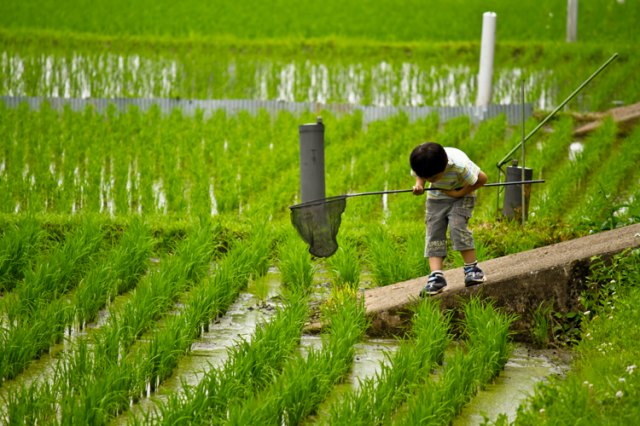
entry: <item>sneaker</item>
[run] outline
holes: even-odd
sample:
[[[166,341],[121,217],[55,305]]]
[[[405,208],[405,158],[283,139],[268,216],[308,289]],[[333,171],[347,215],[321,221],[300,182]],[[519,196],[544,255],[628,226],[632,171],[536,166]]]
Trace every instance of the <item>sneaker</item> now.
[[[485,276],[482,270],[475,264],[473,265],[464,267],[465,281],[465,287],[473,286],[481,283],[485,281]]]
[[[437,272],[435,273],[431,273],[428,278],[427,285],[420,291],[420,296],[424,298],[424,297],[434,295],[439,293],[446,287],[447,283],[442,273]]]

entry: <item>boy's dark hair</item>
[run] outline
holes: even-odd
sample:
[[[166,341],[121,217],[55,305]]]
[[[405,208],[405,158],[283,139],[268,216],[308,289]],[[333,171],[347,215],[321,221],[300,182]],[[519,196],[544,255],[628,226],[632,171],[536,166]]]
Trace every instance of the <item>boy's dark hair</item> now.
[[[448,158],[444,149],[440,144],[433,142],[426,142],[414,148],[410,156],[410,164],[412,169],[416,175],[422,178],[429,178],[444,171],[448,163]]]

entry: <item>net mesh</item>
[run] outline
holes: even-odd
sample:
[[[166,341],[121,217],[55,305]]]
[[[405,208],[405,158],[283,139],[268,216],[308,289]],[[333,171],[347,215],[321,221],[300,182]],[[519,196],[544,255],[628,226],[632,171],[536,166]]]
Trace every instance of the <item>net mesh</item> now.
[[[336,238],[341,222],[341,216],[345,209],[347,197],[343,195],[329,198],[322,200],[299,204],[291,207],[291,220],[293,225],[301,237],[309,246],[309,252],[313,255],[319,257],[328,257],[335,253],[338,247],[337,239]]]

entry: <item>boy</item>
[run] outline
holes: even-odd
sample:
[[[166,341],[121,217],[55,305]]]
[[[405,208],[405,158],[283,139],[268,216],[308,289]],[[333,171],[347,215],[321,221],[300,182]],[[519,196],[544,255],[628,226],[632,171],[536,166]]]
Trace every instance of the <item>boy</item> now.
[[[475,190],[487,183],[487,175],[460,150],[455,148],[445,148],[435,142],[426,142],[414,148],[410,156],[412,175],[417,179],[412,191],[416,195],[424,194],[426,181],[431,183],[427,198],[425,256],[428,257],[431,272],[426,285],[419,295],[423,297],[440,293],[447,284],[442,271],[444,259],[447,253],[446,231],[449,226],[453,248],[461,253],[464,262],[465,286],[481,284],[485,279],[483,271],[477,266],[477,260],[473,236],[467,225],[475,204]]]

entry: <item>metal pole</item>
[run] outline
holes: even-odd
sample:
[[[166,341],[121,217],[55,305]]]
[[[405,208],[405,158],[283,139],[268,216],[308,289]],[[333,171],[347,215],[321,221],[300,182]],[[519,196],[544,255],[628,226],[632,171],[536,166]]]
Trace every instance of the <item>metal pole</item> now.
[[[522,165],[521,176],[521,181],[525,181],[525,146],[524,142],[525,138],[525,115],[524,104],[525,100],[524,83],[524,78],[521,82],[521,88],[522,110],[522,141],[521,145],[522,149],[521,156]],[[521,188],[521,210],[522,224],[524,224],[526,220],[525,197],[525,189],[524,184]]]
[[[618,57],[618,53],[615,53],[575,90],[541,122],[517,145],[496,165],[500,168],[507,163],[515,151],[538,131],[543,126],[562,108],[574,97],[594,78],[615,59]]]
[[[567,5],[567,25],[566,42],[575,42],[577,39],[578,13],[578,0],[568,0]]]
[[[325,179],[324,156],[324,126],[322,122],[322,118],[318,116],[317,123],[306,124],[299,126],[300,142],[300,183],[301,201],[304,202],[325,198]]]
[[[476,106],[482,107],[486,107],[490,104],[492,89],[492,82],[495,45],[496,23],[496,13],[492,12],[484,12],[483,18],[481,46],[480,59],[480,68],[478,78],[478,93],[476,102]]]

